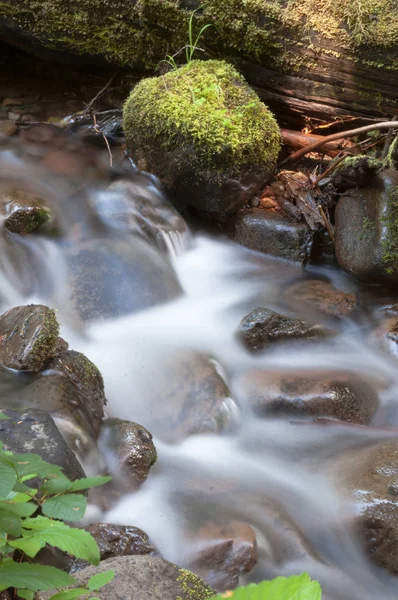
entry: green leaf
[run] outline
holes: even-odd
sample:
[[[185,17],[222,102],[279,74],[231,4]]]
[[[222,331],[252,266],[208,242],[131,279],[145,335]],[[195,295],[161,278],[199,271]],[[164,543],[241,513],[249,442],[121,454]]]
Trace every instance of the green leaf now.
[[[0,592],[10,587],[14,587],[38,591],[46,590],[54,588],[62,588],[75,584],[75,579],[63,571],[54,567],[25,563],[18,563],[11,561],[4,561],[0,566]]]
[[[58,496],[45,500],[42,505],[42,511],[46,516],[67,521],[79,521],[84,515],[87,504],[87,498],[81,494],[70,494],[63,496]]]
[[[7,456],[7,462],[11,465],[13,465],[18,474],[18,478],[27,477],[31,478],[37,476],[41,478],[46,478],[52,475],[62,475],[62,469],[56,465],[48,463],[42,459],[39,455],[33,454],[12,454]]]
[[[17,475],[15,470],[4,458],[4,456],[0,456],[0,498],[6,498],[13,488],[15,484],[17,479]]]
[[[98,476],[96,477],[91,477],[79,479],[73,481],[71,486],[70,491],[78,491],[82,490],[89,489],[103,485],[111,481],[112,477],[108,476]]]
[[[56,593],[55,595],[51,596],[50,600],[73,600],[81,597],[88,594],[88,592],[86,588],[75,588],[73,589],[64,591]]]
[[[91,591],[97,590],[103,587],[114,579],[114,571],[106,571],[102,573],[97,574],[90,577],[87,583],[87,588]]]
[[[69,527],[61,521],[54,520],[40,515],[33,518],[28,518],[24,520],[23,524],[23,528],[36,531],[41,531],[45,530],[50,527],[56,526],[59,528],[63,528],[68,529]]]
[[[228,600],[321,600],[322,594],[320,584],[316,581],[311,581],[307,572],[299,576],[283,577],[278,577],[270,581],[264,581],[259,584],[250,584],[244,587],[238,588],[227,596],[222,594],[215,596],[212,600],[218,600],[228,597]]]
[[[7,543],[7,539],[4,537],[0,537],[0,548],[3,548]]]
[[[1,412],[0,413],[0,421],[3,420],[8,420],[9,418],[8,416]]]
[[[37,509],[37,505],[33,502],[21,503],[17,503],[6,501],[0,501],[0,515],[4,513],[2,511],[11,512],[16,515],[23,517],[30,517]]]
[[[82,529],[69,527],[62,522],[49,520],[50,524],[47,527],[29,531],[24,530],[23,534],[24,540],[34,540],[36,543],[49,544],[71,554],[77,558],[83,559],[94,564],[98,564],[100,559],[99,550],[96,542],[89,532]],[[22,526],[26,528],[26,522]]]
[[[19,597],[24,599],[25,600],[34,600],[34,592],[30,590],[24,589],[18,589],[18,593],[17,591]]]
[[[22,521],[20,517],[12,512],[4,510],[0,510],[0,531],[11,535],[17,537],[21,534]]]
[[[44,482],[41,487],[41,491],[45,493],[49,493],[53,494],[62,493],[71,489],[72,483],[69,479],[63,476],[59,476],[61,477],[52,478]]]
[[[13,540],[8,542],[9,546],[20,550],[26,554],[29,558],[34,558],[39,551],[46,545],[44,541],[32,538],[25,539],[21,538],[17,540]]]

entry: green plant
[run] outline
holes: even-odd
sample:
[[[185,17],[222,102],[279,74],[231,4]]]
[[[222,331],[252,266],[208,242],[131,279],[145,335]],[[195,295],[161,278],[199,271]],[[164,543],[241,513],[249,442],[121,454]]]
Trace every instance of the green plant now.
[[[219,600],[227,598],[231,600],[321,600],[322,595],[320,584],[316,581],[312,581],[306,572],[298,576],[284,577],[278,577],[270,581],[264,581],[259,584],[250,584],[244,587],[238,588],[232,592],[228,592],[215,596],[212,600]]]
[[[67,525],[64,521],[74,522],[80,520],[84,515],[87,503],[87,499],[82,491],[108,482],[111,477],[92,477],[79,479],[72,482],[63,474],[61,468],[45,461],[37,454],[16,454],[5,450],[0,442],[0,592],[13,587],[20,597],[29,600],[33,600],[36,592],[69,587],[76,583],[75,579],[64,571],[51,566],[36,564],[30,562],[46,544],[97,565],[100,559],[99,551],[96,541],[87,531]],[[113,577],[113,572],[107,572],[90,579],[86,587],[61,591],[53,596],[51,600],[71,600],[85,596],[109,582]],[[0,420],[4,419],[4,415],[0,412]]]

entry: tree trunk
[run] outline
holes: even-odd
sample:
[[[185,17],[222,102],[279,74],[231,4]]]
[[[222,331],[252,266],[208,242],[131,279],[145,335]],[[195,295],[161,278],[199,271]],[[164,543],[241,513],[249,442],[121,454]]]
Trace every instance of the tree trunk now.
[[[264,100],[285,124],[303,125],[305,118],[309,118],[316,124],[342,118],[390,118],[398,114],[398,3],[394,0],[207,0],[193,16],[193,42],[203,25],[211,24],[199,41],[195,58],[225,58],[235,63]],[[142,69],[153,73],[166,54],[175,55],[176,62],[185,60],[185,47],[189,42],[189,19],[201,0],[68,0],[0,0],[0,39],[34,50],[45,48],[54,57],[79,56],[87,62],[100,60],[130,69]]]

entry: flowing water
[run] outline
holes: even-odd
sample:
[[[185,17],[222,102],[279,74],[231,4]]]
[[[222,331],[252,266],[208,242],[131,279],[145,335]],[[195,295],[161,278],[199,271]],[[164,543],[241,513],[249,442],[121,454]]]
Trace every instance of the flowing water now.
[[[165,558],[187,566],[196,547],[195,531],[208,521],[239,520],[249,524],[256,530],[260,560],[246,582],[307,571],[321,582],[325,598],[349,600],[397,598],[398,581],[371,564],[351,524],[355,509],[335,483],[328,465],[344,453],[397,438],[398,414],[396,407],[398,372],[395,361],[367,340],[369,327],[386,301],[379,295],[370,302],[362,288],[366,306],[359,317],[328,325],[337,329],[331,338],[285,344],[252,356],[236,341],[235,332],[241,318],[260,305],[282,310],[285,286],[308,276],[334,281],[347,289],[356,290],[356,284],[332,267],[320,267],[304,272],[296,266],[248,251],[226,239],[190,233],[184,220],[172,209],[152,178],[133,169],[109,186],[102,183],[71,183],[68,178],[54,177],[13,150],[3,149],[0,154],[1,192],[19,187],[40,195],[51,208],[61,232],[57,237],[32,235],[23,237],[1,231],[1,309],[31,302],[41,302],[57,308],[63,335],[73,349],[82,351],[100,368],[105,380],[108,414],[138,422],[153,432],[159,459],[141,490],[124,497],[101,517],[110,522],[135,525],[146,531]],[[380,394],[381,404],[373,428],[310,420],[258,418],[248,405],[245,377],[257,369],[273,373],[334,375],[339,372],[356,374]],[[104,318],[91,321],[81,314],[68,277],[70,253],[81,244],[86,249],[94,240],[99,242],[94,248],[94,266],[86,270],[85,290],[90,294],[90,276],[94,277],[96,252],[105,247],[128,253],[128,265],[109,270],[100,293],[106,295]],[[184,425],[174,416],[182,411],[194,385],[186,371],[186,361],[209,363],[226,385],[220,388],[216,414],[197,435],[184,436]],[[4,391],[25,383],[6,372],[1,383]],[[207,398],[204,412],[213,410],[214,398]],[[302,318],[308,307],[297,306],[297,317]],[[129,296],[141,296],[137,303]]]

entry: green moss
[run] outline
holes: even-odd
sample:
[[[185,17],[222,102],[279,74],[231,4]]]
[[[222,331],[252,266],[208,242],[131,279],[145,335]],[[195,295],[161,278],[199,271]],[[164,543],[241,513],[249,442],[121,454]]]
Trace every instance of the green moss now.
[[[396,169],[398,166],[398,135],[391,144],[385,161],[387,167]]]
[[[386,229],[386,233],[383,237],[382,246],[382,261],[388,274],[392,274],[398,271],[398,186],[388,191],[388,201],[386,214],[382,217],[381,222]]]
[[[187,600],[204,600],[208,598],[212,598],[215,594],[198,576],[191,572],[187,570],[183,569],[179,569],[180,574],[177,578],[177,581],[182,589],[184,593],[184,598]]]
[[[199,172],[208,169],[240,173],[245,170],[260,166],[264,168],[264,178],[274,166],[280,149],[280,138],[279,129],[273,116],[237,71],[230,65],[221,61],[195,61],[162,77],[145,79],[138,84],[125,104],[124,113],[124,127],[128,146],[142,149],[161,148],[168,151],[186,146],[192,169]]]
[[[43,317],[43,322],[40,333],[33,346],[31,352],[31,357],[30,361],[32,364],[41,364],[51,357],[54,350],[57,344],[59,336],[59,324],[57,320],[55,311],[52,309],[46,308]]]
[[[376,231],[376,228],[375,223],[365,216],[363,221],[361,235],[360,233],[359,240],[366,240],[370,238]]]

